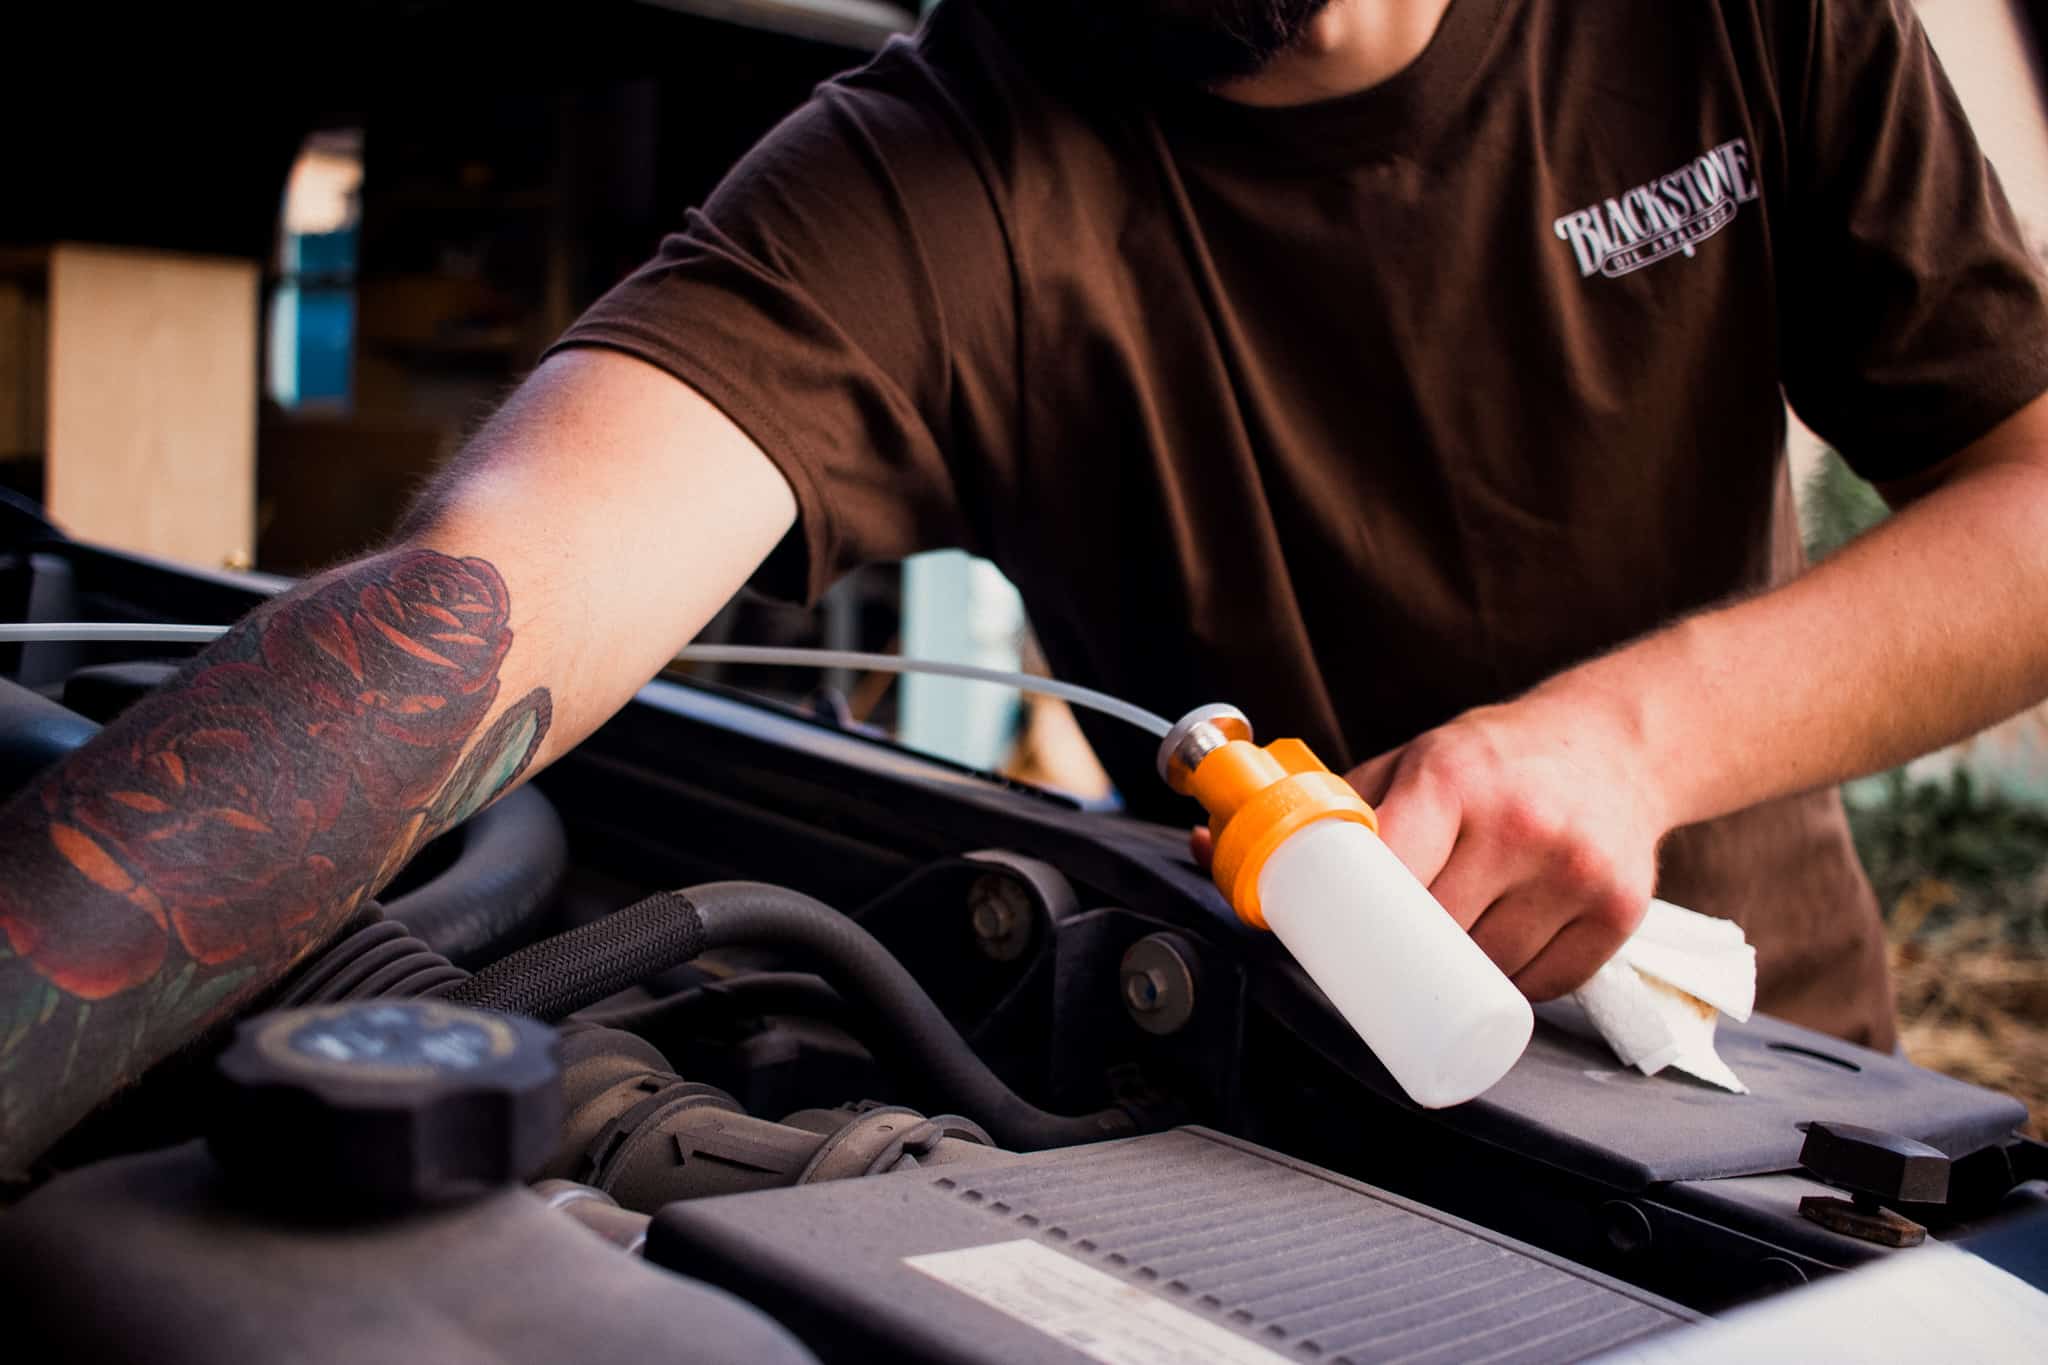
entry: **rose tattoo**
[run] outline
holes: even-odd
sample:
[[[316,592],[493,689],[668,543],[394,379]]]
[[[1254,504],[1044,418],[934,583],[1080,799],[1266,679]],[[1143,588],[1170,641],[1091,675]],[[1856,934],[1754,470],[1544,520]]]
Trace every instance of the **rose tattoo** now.
[[[425,842],[503,793],[531,765],[552,720],[549,692],[537,687],[485,726],[500,693],[500,666],[513,641],[505,582],[489,562],[414,548],[387,553],[307,584],[252,614],[175,680],[138,704],[0,815],[0,1131],[0,1174],[20,1159],[25,1141],[54,1136],[100,1097],[276,976],[331,931]]]
[[[506,626],[508,599],[501,577],[482,559],[456,559],[422,551],[388,570],[346,572],[335,584],[336,591],[284,605],[261,632],[265,665],[285,676],[304,679],[321,708],[317,733],[349,764],[360,787],[379,802],[410,808],[425,803],[452,771],[463,744],[489,710],[498,693],[498,667],[513,638]],[[390,740],[396,748],[367,741]]]
[[[90,918],[73,913],[55,896],[17,907],[0,891],[0,920],[12,948],[61,988],[83,999],[97,1000],[140,983],[162,965],[169,933],[175,933],[190,956],[207,965],[226,962],[257,946],[270,946],[315,917],[333,879],[334,863],[311,847],[317,832],[332,824],[346,791],[344,777],[298,773],[269,713],[249,699],[262,672],[247,664],[225,664],[201,671],[157,724],[127,731],[125,743],[92,750],[54,775],[39,792],[51,843],[77,878],[129,908]],[[270,906],[268,914],[251,915],[243,908],[260,899]]]

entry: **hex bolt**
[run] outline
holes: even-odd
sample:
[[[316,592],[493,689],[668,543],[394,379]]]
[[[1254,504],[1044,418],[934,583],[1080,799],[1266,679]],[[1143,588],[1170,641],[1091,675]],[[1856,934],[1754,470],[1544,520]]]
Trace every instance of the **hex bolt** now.
[[[972,929],[978,946],[984,956],[997,961],[1012,961],[1022,956],[1030,945],[1033,929],[1030,891],[1012,876],[991,872],[977,878],[969,888],[968,901]]]
[[[1653,1227],[1643,1209],[1633,1202],[1624,1200],[1611,1200],[1602,1205],[1608,1244],[1621,1255],[1634,1255],[1647,1249],[1653,1242]]]
[[[1012,931],[1016,916],[1010,907],[993,900],[985,900],[973,908],[973,925],[978,937],[984,940],[1000,939]]]
[[[1126,972],[1123,983],[1125,1000],[1133,1012],[1150,1013],[1160,1010],[1167,985],[1165,975],[1156,968]]]
[[[1176,933],[1153,933],[1135,942],[1122,958],[1119,975],[1121,995],[1130,1017],[1142,1030],[1159,1035],[1171,1035],[1185,1026],[1193,1016],[1198,986],[1193,964],[1197,959],[1193,946]]]

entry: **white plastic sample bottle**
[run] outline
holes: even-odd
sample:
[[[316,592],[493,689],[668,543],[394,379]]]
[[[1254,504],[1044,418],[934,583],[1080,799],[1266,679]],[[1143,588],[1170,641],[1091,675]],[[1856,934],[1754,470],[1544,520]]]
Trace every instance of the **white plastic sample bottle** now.
[[[1523,1053],[1534,1027],[1528,1001],[1380,839],[1371,808],[1297,740],[1280,740],[1263,749],[1253,746],[1242,715],[1227,707],[1206,707],[1181,720],[1162,746],[1160,766],[1170,785],[1203,801],[1215,836],[1212,874],[1242,920],[1271,929],[1412,1100],[1429,1109],[1458,1104],[1480,1095],[1508,1072]]]

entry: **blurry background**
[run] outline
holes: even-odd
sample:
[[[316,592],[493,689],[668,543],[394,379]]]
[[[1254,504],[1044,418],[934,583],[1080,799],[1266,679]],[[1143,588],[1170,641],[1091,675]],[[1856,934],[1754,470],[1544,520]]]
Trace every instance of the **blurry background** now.
[[[288,5],[19,7],[9,16],[0,117],[0,487],[42,501],[72,534],[203,565],[301,574],[378,542],[427,472],[451,452],[584,306],[639,262],[745,149],[822,80],[916,23],[919,0],[602,0],[511,6],[466,0],[332,0]],[[2048,1117],[2048,713],[2031,713],[1958,747],[1848,788],[1860,849],[1889,911],[1909,1051],[1918,1059],[2027,1096]],[[957,553],[863,570],[808,612],[743,595],[706,631],[706,638],[892,649],[1001,667],[1038,666],[1020,600],[994,567]],[[1112,794],[1069,715],[999,690],[942,680],[710,670],[707,675],[973,766],[1024,776],[1101,803]],[[2048,238],[2048,113],[2037,41],[2048,4],[2018,0],[1918,0],[1919,10],[2017,207],[2038,239]],[[1809,435],[1795,429],[1791,449],[1814,554],[1824,554],[1884,513],[1874,494]]]
[[[2034,1134],[2048,1135],[2048,827],[2048,708],[2037,708],[1948,750],[1844,788],[1859,852],[1886,909],[1905,1049],[1916,1061],[2019,1095],[2032,1107]],[[2048,4],[1998,0],[1915,0],[1917,10],[2040,257],[2048,245],[2048,103],[2044,103],[2041,36],[2048,33]],[[1810,557],[1819,558],[1883,517],[1885,509],[1873,491],[1796,424],[1790,443]]]

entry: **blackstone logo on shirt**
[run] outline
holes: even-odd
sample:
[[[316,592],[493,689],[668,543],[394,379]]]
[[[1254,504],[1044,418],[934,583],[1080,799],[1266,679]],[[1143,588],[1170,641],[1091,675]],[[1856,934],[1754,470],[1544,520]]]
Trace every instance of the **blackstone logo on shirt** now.
[[[1734,219],[1740,204],[1755,200],[1759,193],[1746,140],[1739,138],[1718,145],[1679,168],[1626,191],[1560,217],[1554,223],[1554,235],[1571,244],[1583,279],[1597,272],[1611,278],[1623,276],[1677,253],[1692,257],[1697,243],[1715,234]]]

